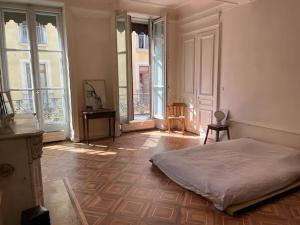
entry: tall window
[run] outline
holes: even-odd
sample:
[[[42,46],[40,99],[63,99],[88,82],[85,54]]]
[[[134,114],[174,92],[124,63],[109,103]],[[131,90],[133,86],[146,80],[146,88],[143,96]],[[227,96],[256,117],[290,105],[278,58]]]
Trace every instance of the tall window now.
[[[10,91],[16,113],[36,113],[40,124],[42,128],[45,132],[58,132],[69,131],[68,111],[66,105],[68,99],[66,89],[65,58],[63,44],[63,39],[61,27],[61,9],[51,8],[45,8],[45,11],[40,11],[44,8],[24,5],[24,10],[0,8],[2,19],[0,20],[3,31],[0,36],[1,40],[0,45],[0,49],[2,64],[2,76],[5,89]]]
[[[164,20],[159,19],[153,22],[153,43],[152,66],[153,66],[152,70],[153,96],[153,113],[155,118],[163,119],[165,115],[166,99],[166,82],[165,59],[165,33]]]
[[[148,43],[148,36],[146,34],[142,33],[137,35],[138,39],[138,48],[141,49],[148,49],[149,44]]]
[[[26,22],[23,22],[19,24],[19,42],[22,43],[28,43],[29,39],[28,41],[28,26]]]
[[[31,70],[31,66],[29,62],[23,62],[23,88],[28,89],[32,89],[33,87],[32,83]]]
[[[37,43],[40,44],[47,44],[47,32],[45,26],[39,25],[37,26],[36,27],[37,39]]]
[[[40,63],[39,66],[40,80],[40,84],[42,88],[47,88],[48,86],[47,70],[46,63]]]

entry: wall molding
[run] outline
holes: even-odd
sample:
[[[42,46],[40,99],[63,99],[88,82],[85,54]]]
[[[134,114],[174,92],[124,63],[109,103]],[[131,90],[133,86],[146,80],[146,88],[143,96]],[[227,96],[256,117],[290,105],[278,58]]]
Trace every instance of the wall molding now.
[[[206,9],[197,13],[195,13],[187,17],[180,18],[179,17],[178,22],[182,24],[186,24],[199,20],[212,16],[213,16],[222,12],[224,6],[222,3],[221,5],[217,5],[217,6]]]
[[[207,32],[217,30],[215,29],[219,29],[219,24],[214,24],[216,25],[205,26],[202,28],[198,29],[185,32],[181,33],[181,37],[195,34]]]
[[[268,123],[263,123],[251,121],[242,120],[230,119],[229,122],[232,123],[236,123],[244,125],[257,127],[262,128],[279,132],[281,132],[294,135],[300,135],[300,131],[290,130],[285,129],[271,125],[267,124]]]

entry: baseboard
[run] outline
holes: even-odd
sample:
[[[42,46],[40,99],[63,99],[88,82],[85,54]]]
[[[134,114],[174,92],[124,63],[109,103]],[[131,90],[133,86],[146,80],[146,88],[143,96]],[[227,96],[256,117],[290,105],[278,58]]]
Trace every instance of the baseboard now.
[[[48,132],[43,134],[43,143],[54,142],[58,141],[62,141],[66,139],[64,131],[57,131],[55,132]]]
[[[155,128],[155,121],[153,120],[148,120],[144,121],[133,121],[127,124],[123,124],[122,127],[122,132],[126,132],[142,130],[152,129]]]

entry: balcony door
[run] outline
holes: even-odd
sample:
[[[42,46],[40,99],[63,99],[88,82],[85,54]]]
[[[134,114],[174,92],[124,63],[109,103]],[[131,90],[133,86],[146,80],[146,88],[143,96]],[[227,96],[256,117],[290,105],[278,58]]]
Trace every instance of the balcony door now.
[[[117,61],[118,77],[119,105],[120,121],[122,125],[130,124],[130,122],[142,122],[155,119],[163,120],[165,116],[166,98],[166,82],[165,49],[165,29],[166,23],[164,18],[153,19],[149,17],[138,18],[137,15],[131,16],[125,13],[116,16]],[[137,129],[141,129],[140,125]]]
[[[57,132],[61,134],[60,137],[69,135],[69,121],[67,108],[68,102],[67,93],[65,61],[62,36],[61,15],[60,10],[42,10],[38,8],[23,6],[16,6],[15,8],[10,5],[10,7],[1,6],[1,25],[2,32],[1,51],[4,89],[11,92],[14,108],[17,113],[32,113],[36,114],[41,127],[46,133]]]

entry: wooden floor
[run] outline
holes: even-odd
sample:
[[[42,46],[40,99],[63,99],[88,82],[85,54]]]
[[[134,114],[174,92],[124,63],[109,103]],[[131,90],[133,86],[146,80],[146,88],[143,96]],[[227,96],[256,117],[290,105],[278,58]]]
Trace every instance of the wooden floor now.
[[[125,134],[113,143],[111,139],[107,139],[95,142],[89,148],[86,144],[60,143],[45,145],[42,160],[42,169],[44,181],[58,180],[66,178],[75,194],[86,219],[90,225],[164,225],[170,224],[195,225],[300,225],[300,191],[296,192],[254,209],[234,218],[218,211],[207,200],[184,189],[175,184],[157,169],[153,167],[148,160],[154,153],[174,150],[196,145],[204,142],[197,136],[165,133],[157,131],[149,131],[147,132],[131,133]]]

